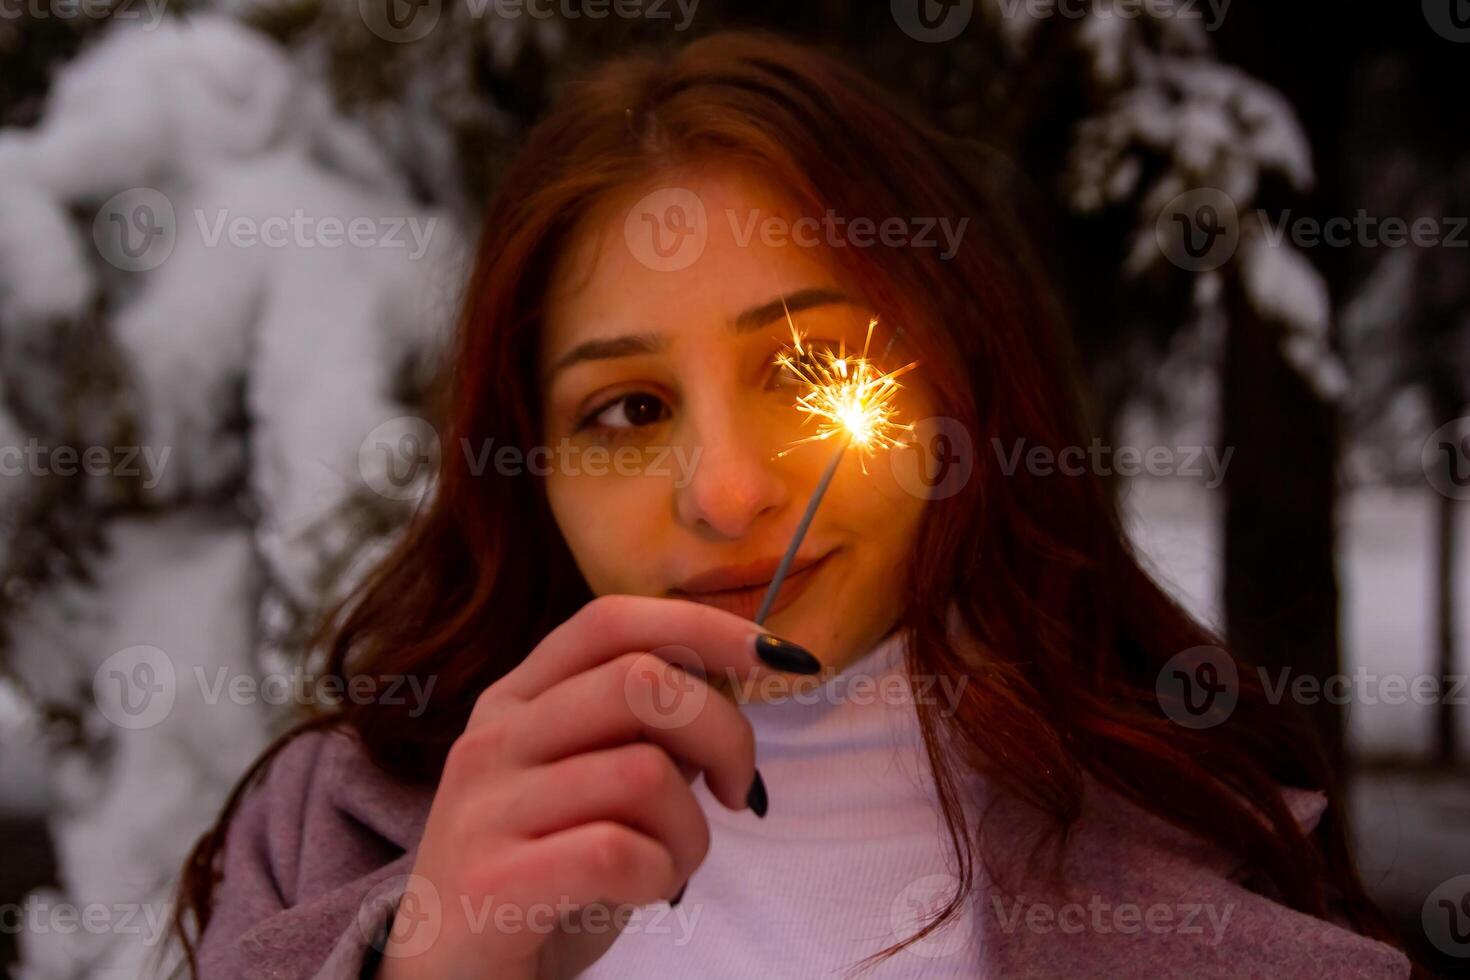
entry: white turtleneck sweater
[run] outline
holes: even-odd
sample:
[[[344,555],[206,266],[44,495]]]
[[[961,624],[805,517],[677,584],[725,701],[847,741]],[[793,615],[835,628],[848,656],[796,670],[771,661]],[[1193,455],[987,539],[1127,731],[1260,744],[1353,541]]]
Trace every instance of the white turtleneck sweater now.
[[[942,708],[954,692],[937,683],[930,688],[908,684],[900,634],[894,633],[821,685],[809,682],[789,699],[741,705],[755,732],[757,763],[769,793],[769,812],[763,820],[748,809],[730,811],[713,798],[701,775],[691,786],[711,826],[711,847],[676,908],[660,903],[640,908],[607,953],[580,976],[589,980],[663,980],[667,978],[841,978],[862,959],[916,933],[949,899],[959,885],[917,720],[914,696],[936,698]],[[972,902],[943,928],[885,961],[864,976],[879,980],[979,977],[978,935]]]

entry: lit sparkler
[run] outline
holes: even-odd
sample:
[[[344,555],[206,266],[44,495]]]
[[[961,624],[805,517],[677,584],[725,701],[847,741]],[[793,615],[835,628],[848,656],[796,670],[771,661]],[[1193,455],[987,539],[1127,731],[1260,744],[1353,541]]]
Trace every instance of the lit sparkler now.
[[[881,372],[867,356],[877,318],[871,317],[861,354],[849,355],[842,344],[837,351],[809,349],[787,309],[786,313],[793,340],[791,346],[777,354],[778,365],[791,371],[803,386],[795,406],[808,417],[802,421],[817,419],[818,430],[776,454],[777,459],[805,443],[836,439],[839,445],[816,486],[802,518],[768,588],[754,621],[761,625],[767,617],[817,509],[849,445],[861,450],[860,462],[866,476],[865,458],[880,449],[902,446],[914,427],[896,422],[894,400],[902,386],[895,379],[919,365],[915,361],[889,372]],[[885,357],[899,335],[896,331],[884,351]]]

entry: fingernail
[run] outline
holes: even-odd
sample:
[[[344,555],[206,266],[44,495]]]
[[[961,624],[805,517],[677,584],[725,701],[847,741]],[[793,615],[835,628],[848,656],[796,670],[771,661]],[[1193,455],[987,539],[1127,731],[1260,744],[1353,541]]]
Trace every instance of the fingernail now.
[[[809,651],[798,645],[769,634],[761,634],[755,640],[755,652],[768,665],[779,670],[805,674],[815,674],[820,672],[821,664]]]
[[[758,817],[764,818],[768,809],[768,797],[766,788],[758,768],[755,772],[753,781],[747,794],[747,804]]]
[[[671,899],[669,903],[671,907],[678,905],[684,894],[687,889],[688,882],[686,881],[675,896]]]

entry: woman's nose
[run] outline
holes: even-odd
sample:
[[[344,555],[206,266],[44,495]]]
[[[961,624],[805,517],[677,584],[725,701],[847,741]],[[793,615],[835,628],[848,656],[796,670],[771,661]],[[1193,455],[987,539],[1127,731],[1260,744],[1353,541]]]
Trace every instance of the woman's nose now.
[[[705,537],[732,541],[748,535],[758,520],[780,511],[788,499],[789,489],[779,461],[771,459],[780,448],[770,444],[769,434],[724,407],[699,411],[692,420],[693,452],[697,453],[692,478],[676,491],[675,505],[678,521]]]

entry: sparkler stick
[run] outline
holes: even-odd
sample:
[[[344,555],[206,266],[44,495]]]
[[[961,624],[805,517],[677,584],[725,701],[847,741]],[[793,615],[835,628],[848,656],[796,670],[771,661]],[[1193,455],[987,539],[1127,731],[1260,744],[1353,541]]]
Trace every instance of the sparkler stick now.
[[[758,624],[763,624],[783,583],[800,545],[830,482],[847,448],[847,442],[843,440],[829,462],[808,502],[805,512],[781,561],[754,620]]]
[[[843,347],[836,353],[821,351],[814,356],[805,346],[788,309],[786,313],[793,339],[792,347],[777,356],[778,363],[796,373],[804,388],[796,403],[797,408],[822,423],[818,432],[793,444],[775,456],[781,457],[801,444],[835,438],[839,444],[812,494],[802,518],[766,592],[754,621],[763,625],[782,586],[801,543],[837,469],[850,444],[865,452],[902,445],[904,440],[893,437],[896,432],[912,433],[913,427],[895,422],[892,401],[902,386],[894,379],[918,365],[915,361],[888,373],[880,372],[866,356],[877,318],[871,317],[861,356],[849,357]],[[884,351],[885,357],[899,335],[896,331]]]

